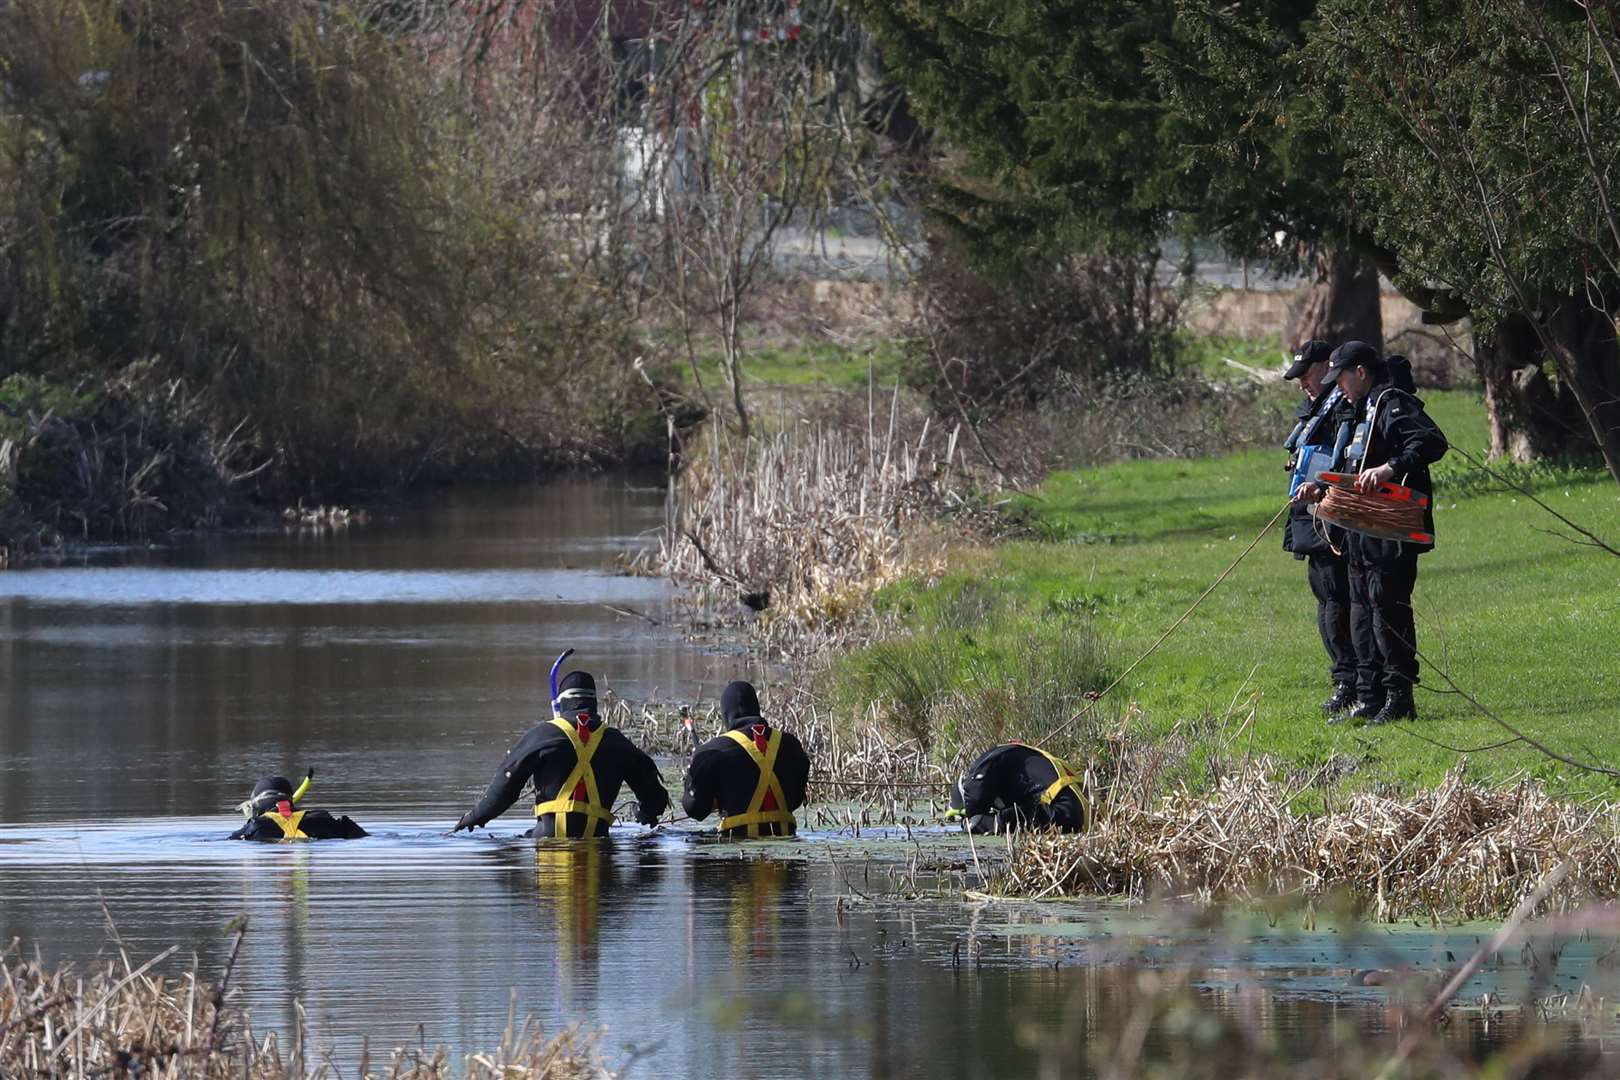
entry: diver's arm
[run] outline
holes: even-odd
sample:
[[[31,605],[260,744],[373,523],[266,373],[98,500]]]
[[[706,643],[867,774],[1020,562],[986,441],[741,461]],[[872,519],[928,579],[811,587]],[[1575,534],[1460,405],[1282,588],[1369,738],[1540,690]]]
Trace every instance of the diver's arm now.
[[[682,807],[688,817],[698,821],[705,820],[716,807],[717,798],[713,777],[713,769],[721,751],[705,746],[698,749],[694,754],[686,775],[685,788],[682,797]]]
[[[626,781],[634,793],[641,809],[636,820],[643,825],[655,825],[669,805],[670,800],[653,759],[624,736],[618,732],[622,746]]]
[[[511,807],[534,772],[540,755],[542,728],[538,726],[524,736],[508,754],[477,804],[458,821],[453,831],[483,826]]]
[[[798,809],[806,800],[810,769],[810,761],[800,741],[792,734],[784,731],[781,735],[781,743],[776,764],[776,773],[790,812]]]

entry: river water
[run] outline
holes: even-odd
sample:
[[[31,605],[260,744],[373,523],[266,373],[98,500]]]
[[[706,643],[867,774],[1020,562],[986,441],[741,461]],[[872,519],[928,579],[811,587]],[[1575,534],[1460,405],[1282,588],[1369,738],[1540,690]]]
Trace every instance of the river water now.
[[[539,845],[524,839],[524,802],[479,836],[443,834],[482,789],[507,746],[545,711],[548,660],[563,647],[627,700],[712,701],[730,677],[768,678],[738,653],[693,645],[670,627],[672,593],[662,581],[613,575],[615,561],[645,544],[664,516],[662,491],[599,480],[439,497],[340,532],[285,531],[102,554],[79,563],[0,573],[0,933],[55,962],[91,963],[113,950],[106,917],[137,960],[180,944],[170,968],[218,972],[228,951],[227,922],[249,918],[233,980],[259,1029],[289,1030],[301,1000],[315,1046],[347,1069],[367,1036],[373,1053],[420,1042],[468,1052],[496,1046],[511,1015],[602,1030],[610,1059],[635,1061],[636,1075],[1022,1077],[1043,1066],[1081,1069],[1098,1034],[1125,1027],[1128,992],[1140,969],[1194,967],[1206,1007],[1250,1015],[1283,1042],[1316,1043],[1341,1020],[1378,1030],[1388,995],[1350,977],[1356,969],[1395,966],[1431,971],[1469,952],[1481,928],[1298,931],[1168,926],[1113,904],[989,905],[964,899],[974,853],[946,829],[805,832],[793,843],[720,844],[687,825],[653,831],[624,825],[607,842]],[[274,847],[226,842],[236,805],[261,773],[298,774],[318,769],[310,804],[351,814],[374,834],[364,841]],[[1520,953],[1471,983],[1464,998],[1574,992],[1595,977],[1600,943],[1573,941],[1550,972]],[[1489,1009],[1455,1025],[1452,1038],[1490,1043]]]

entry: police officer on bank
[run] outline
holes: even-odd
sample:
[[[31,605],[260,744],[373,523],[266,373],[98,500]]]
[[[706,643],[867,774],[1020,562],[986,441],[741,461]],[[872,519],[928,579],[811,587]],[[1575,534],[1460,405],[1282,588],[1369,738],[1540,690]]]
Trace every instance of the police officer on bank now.
[[[1357,657],[1357,701],[1348,716],[1376,725],[1416,716],[1412,689],[1419,675],[1412,599],[1419,556],[1434,544],[1385,539],[1350,531],[1346,538],[1352,606],[1352,636]],[[1397,381],[1391,365],[1368,343],[1350,340],[1333,351],[1323,381],[1337,386],[1353,404],[1358,433],[1344,467],[1356,473],[1355,489],[1367,492],[1386,482],[1408,486],[1431,497],[1425,512],[1425,533],[1434,536],[1433,489],[1429,468],[1450,449],[1443,433],[1426,414],[1407,377]],[[1302,499],[1319,503],[1327,491],[1320,484],[1301,488]]]
[[[1307,581],[1316,601],[1319,634],[1330,661],[1331,694],[1321,705],[1330,719],[1349,710],[1356,701],[1356,656],[1351,630],[1351,592],[1342,532],[1317,522],[1306,501],[1292,503],[1283,536],[1282,549],[1307,564]],[[1298,381],[1303,395],[1296,409],[1296,425],[1287,447],[1293,455],[1290,468],[1304,455],[1327,455],[1321,463],[1332,469],[1340,464],[1331,459],[1341,429],[1352,422],[1353,406],[1325,380],[1332,348],[1328,342],[1314,339],[1301,344],[1283,378]]]

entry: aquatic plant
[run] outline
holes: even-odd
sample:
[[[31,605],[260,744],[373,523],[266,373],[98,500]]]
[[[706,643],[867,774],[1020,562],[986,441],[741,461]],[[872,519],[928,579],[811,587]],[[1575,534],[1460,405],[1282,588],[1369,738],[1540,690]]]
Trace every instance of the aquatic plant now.
[[[297,1027],[286,1036],[254,1032],[247,1009],[236,1003],[227,985],[246,922],[238,925],[230,959],[218,983],[209,983],[194,965],[179,978],[155,973],[179,948],[175,946],[138,965],[114,934],[115,957],[83,971],[27,959],[16,941],[0,954],[0,1076],[92,1077],[105,1075],[270,1080],[324,1080],[352,1073],[310,1044],[303,1008],[296,1005]],[[358,1075],[423,1080],[454,1075],[476,1080],[590,1080],[614,1076],[598,1052],[597,1037],[571,1028],[548,1038],[534,1021],[518,1022],[514,1016],[497,1048],[456,1056],[448,1048],[396,1047],[374,1060],[368,1045],[361,1044]]]
[[[1208,901],[1289,896],[1310,900],[1338,893],[1379,919],[1414,913],[1470,918],[1501,914],[1517,905],[1553,865],[1567,860],[1570,871],[1541,905],[1557,909],[1582,901],[1613,901],[1620,895],[1620,808],[1611,803],[1583,805],[1553,799],[1539,782],[1526,779],[1511,787],[1488,787],[1466,781],[1466,763],[1456,765],[1438,788],[1406,798],[1371,792],[1356,793],[1344,808],[1310,817],[1295,808],[1317,777],[1292,778],[1275,761],[1259,757],[1240,771],[1221,777],[1208,792],[1195,793],[1183,784],[1150,806],[1137,799],[1107,800],[1095,830],[1078,836],[1032,835],[1015,840],[995,887],[1009,894],[1041,896],[1086,894],[1177,895]]]

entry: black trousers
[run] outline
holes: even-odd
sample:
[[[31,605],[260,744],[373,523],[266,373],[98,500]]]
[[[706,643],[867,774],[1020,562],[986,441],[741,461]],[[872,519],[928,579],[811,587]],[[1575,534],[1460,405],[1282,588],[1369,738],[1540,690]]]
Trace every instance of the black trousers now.
[[[1357,676],[1357,656],[1351,630],[1351,612],[1352,600],[1347,557],[1330,554],[1310,554],[1306,559],[1309,585],[1316,600],[1319,632],[1325,649],[1331,661],[1331,677],[1334,683],[1355,683]]]
[[[1351,632],[1357,660],[1357,697],[1362,700],[1379,700],[1391,693],[1406,692],[1418,681],[1417,641],[1411,600],[1416,580],[1419,549],[1413,545],[1381,541],[1370,541],[1356,533],[1349,538],[1349,576],[1351,595]]]

